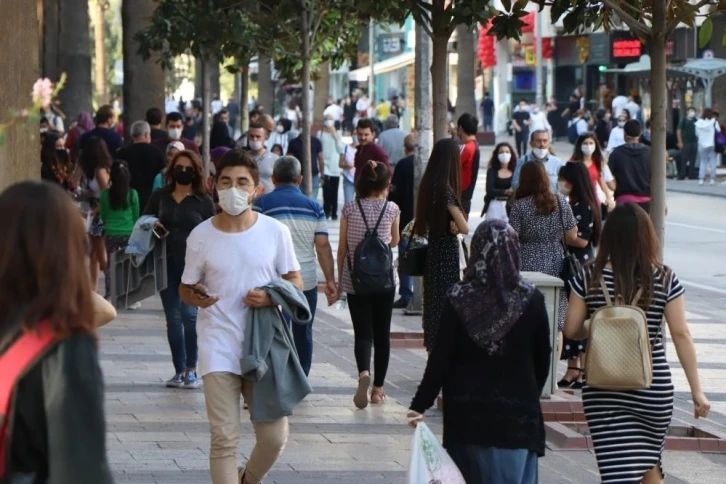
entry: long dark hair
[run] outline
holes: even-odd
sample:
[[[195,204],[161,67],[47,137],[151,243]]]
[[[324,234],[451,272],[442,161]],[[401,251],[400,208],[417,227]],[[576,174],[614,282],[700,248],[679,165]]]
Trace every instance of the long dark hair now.
[[[603,230],[598,253],[591,266],[590,289],[594,292],[600,291],[600,278],[604,269],[608,263],[611,265],[614,276],[615,293],[622,296],[628,303],[632,301],[638,289],[642,288],[643,292],[638,305],[645,310],[654,298],[654,268],[658,268],[664,273],[664,268],[659,259],[659,241],[649,216],[642,208],[633,203],[625,203],[616,207],[608,216]]]
[[[544,164],[539,161],[530,161],[522,165],[519,183],[515,193],[515,200],[526,198],[532,196],[534,202],[537,214],[542,215],[548,215],[554,212],[557,206],[557,201],[550,189],[550,181]]]
[[[490,159],[487,165],[489,169],[496,169],[497,171],[502,168],[501,163],[498,159],[499,150],[503,147],[509,148],[511,155],[511,157],[507,167],[510,171],[514,172],[517,162],[517,157],[516,152],[512,146],[507,142],[501,142],[495,146]]]
[[[583,163],[575,162],[569,162],[559,169],[559,178],[571,184],[572,188],[569,194],[569,201],[572,206],[578,202],[587,204],[591,208],[593,216],[593,230],[590,238],[590,242],[593,247],[597,247],[599,243],[601,232],[601,227],[600,204],[595,193],[593,184],[589,176],[589,172]]]
[[[447,232],[450,216],[447,206],[447,191],[451,191],[457,201],[461,201],[460,172],[460,147],[452,138],[445,138],[436,142],[428,162],[419,187],[415,217],[418,222],[415,227],[417,235],[424,236],[429,232]]]
[[[78,161],[82,169],[84,174],[89,181],[95,177],[97,170],[103,168],[110,169],[112,163],[112,159],[106,144],[102,138],[94,136],[87,140],[85,145],[81,151]]]
[[[56,179],[51,181],[62,182],[71,175],[73,168],[73,164],[67,151],[62,149],[56,149],[56,143],[61,137],[54,133],[46,133],[41,148],[41,163],[46,169],[46,173],[53,173]]]
[[[0,196],[0,211],[3,215],[3,229],[0,233],[0,337],[14,330],[13,319],[18,316],[26,329],[34,329],[40,321],[48,320],[53,331],[59,337],[65,337],[72,333],[92,333],[94,329],[93,321],[92,290],[85,266],[87,236],[82,219],[68,194],[57,185],[43,182],[27,181],[10,186]]]
[[[128,208],[128,197],[130,189],[130,182],[131,176],[128,166],[124,160],[117,160],[112,166],[110,172],[110,179],[111,185],[109,189],[109,203],[112,209],[117,210],[122,210]]]
[[[167,183],[165,187],[169,192],[173,192],[176,186],[176,183],[174,179],[174,168],[180,158],[184,157],[191,160],[195,175],[192,185],[192,191],[197,195],[203,195],[207,193],[207,187],[203,175],[202,160],[196,153],[190,150],[186,150],[178,152],[169,164],[166,170],[166,179]],[[216,176],[219,177],[219,171]]]
[[[600,144],[595,134],[590,131],[579,136],[575,144],[572,159],[573,161],[582,162],[584,161],[584,154],[581,147],[584,141],[590,139],[594,141],[595,147],[595,151],[591,156],[593,163],[597,166],[598,173],[602,173],[604,161],[604,155]]]

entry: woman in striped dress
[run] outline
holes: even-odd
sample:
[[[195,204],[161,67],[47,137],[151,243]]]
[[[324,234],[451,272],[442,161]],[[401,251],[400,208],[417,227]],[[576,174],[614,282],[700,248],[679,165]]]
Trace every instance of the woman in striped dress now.
[[[639,306],[646,312],[653,356],[653,383],[649,389],[629,391],[609,391],[592,388],[586,385],[583,390],[583,405],[603,483],[661,483],[663,478],[661,459],[666,433],[672,417],[674,392],[670,369],[665,354],[660,324],[664,316],[691,389],[695,418],[705,417],[708,413],[710,405],[701,388],[697,368],[695,348],[685,318],[684,291],[677,277],[659,262],[659,245],[654,229],[646,212],[635,204],[628,203],[617,207],[609,216],[602,234],[599,251],[595,260],[573,281],[564,330],[565,336],[571,339],[584,339],[587,335],[586,320],[598,309],[606,304],[599,280],[604,279],[612,300],[618,295],[630,302],[639,288],[643,290]]]

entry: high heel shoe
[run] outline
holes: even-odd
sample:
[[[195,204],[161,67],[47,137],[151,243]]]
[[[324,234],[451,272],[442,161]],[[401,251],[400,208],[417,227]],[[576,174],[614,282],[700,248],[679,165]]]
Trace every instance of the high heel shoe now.
[[[582,383],[577,381],[577,377],[575,380],[567,380],[566,378],[562,378],[557,384],[558,388],[564,389],[568,388],[573,389],[578,389],[582,388]],[[580,373],[584,373],[584,370],[578,367],[568,367],[568,370],[576,370]]]

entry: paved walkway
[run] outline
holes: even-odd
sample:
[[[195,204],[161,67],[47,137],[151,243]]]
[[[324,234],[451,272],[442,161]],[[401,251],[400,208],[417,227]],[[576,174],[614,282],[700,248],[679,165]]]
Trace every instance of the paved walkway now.
[[[422,349],[393,349],[386,386],[389,399],[385,405],[356,411],[352,403],[357,374],[353,354],[353,333],[348,311],[319,306],[314,328],[315,349],[311,378],[314,393],[299,405],[290,421],[290,439],[283,455],[265,482],[283,484],[321,484],[404,483],[410,450],[411,431],[406,424],[406,409],[423,373],[426,355]],[[157,297],[144,302],[141,311],[120,312],[119,318],[100,330],[101,361],[106,381],[109,458],[117,481],[138,484],[163,483],[209,483],[208,464],[209,434],[202,390],[171,390],[163,386],[173,371],[162,309]],[[726,309],[721,299],[709,293],[689,289],[687,306],[690,325],[697,347],[701,377],[714,409],[707,424],[726,430]],[[669,483],[705,484],[726,482],[726,455],[666,452],[663,460]],[[594,455],[585,451],[550,451],[540,461],[540,483],[545,484],[594,484],[599,482]],[[670,343],[667,353],[672,366],[676,393],[676,418],[694,424],[687,382]],[[396,310],[392,325],[394,331],[417,331],[420,327],[420,318],[407,316]],[[247,415],[243,413],[243,438],[238,457],[240,466],[251,451],[252,431]],[[441,412],[431,409],[426,420],[435,432],[441,433]],[[474,200],[483,199],[484,178],[480,176]],[[337,226],[331,226],[331,241],[335,248],[338,239]]]

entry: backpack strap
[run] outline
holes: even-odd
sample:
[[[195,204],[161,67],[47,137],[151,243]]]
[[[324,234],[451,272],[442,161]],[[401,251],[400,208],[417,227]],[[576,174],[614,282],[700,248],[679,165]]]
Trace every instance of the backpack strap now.
[[[606,303],[607,306],[613,306],[613,302],[610,296],[609,290],[604,278],[601,274],[600,279],[600,284]]]
[[[378,228],[386,211],[388,203],[390,203],[386,200],[377,220],[376,224],[373,229],[373,235],[378,236]]]
[[[360,199],[356,198],[356,203],[358,207],[364,223],[366,229],[366,233],[370,233],[370,229],[363,209]]]
[[[14,390],[18,381],[39,359],[56,339],[47,321],[39,324],[36,332],[24,332],[0,357],[0,368],[4,377],[0,380],[0,478],[4,476],[10,436],[11,417],[10,413]]]

